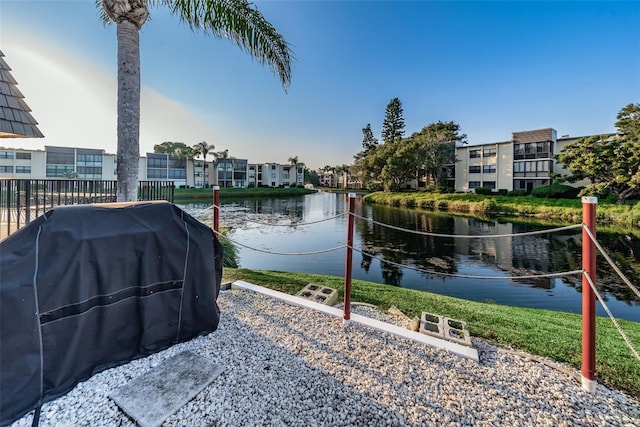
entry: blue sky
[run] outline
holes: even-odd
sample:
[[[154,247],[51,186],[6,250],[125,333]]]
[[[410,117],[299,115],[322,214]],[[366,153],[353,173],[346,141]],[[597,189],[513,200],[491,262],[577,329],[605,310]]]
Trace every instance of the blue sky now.
[[[561,135],[579,136],[613,131],[616,114],[625,104],[640,102],[640,1],[577,2],[345,1],[256,1],[257,7],[293,47],[292,85],[284,93],[277,77],[230,42],[194,33],[163,9],[151,9],[152,17],[141,30],[142,93],[141,152],[152,151],[153,145],[166,140],[181,141],[191,145],[203,140],[250,162],[286,162],[293,154],[313,168],[352,162],[353,155],[361,149],[362,129],[368,122],[379,138],[386,105],[394,96],[402,99],[407,135],[439,120],[458,122],[472,144],[510,140],[511,132],[552,127]],[[114,26],[102,26],[92,0],[58,1],[0,0],[0,47],[46,138],[38,140],[3,140],[2,145],[41,149],[45,144],[103,148],[109,152],[116,152],[115,113],[116,38]]]

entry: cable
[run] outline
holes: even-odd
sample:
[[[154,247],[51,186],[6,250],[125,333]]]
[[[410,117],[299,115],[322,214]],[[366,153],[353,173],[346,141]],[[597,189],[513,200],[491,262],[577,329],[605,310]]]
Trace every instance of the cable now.
[[[636,295],[640,298],[640,292],[621,271],[605,251],[603,247],[599,244],[589,228],[586,224],[582,224],[583,228],[587,233],[589,237],[610,265],[614,270],[622,279]]]
[[[330,248],[313,251],[301,252],[280,252],[263,249],[257,248],[252,247],[238,242],[231,239],[225,236],[227,240],[236,245],[252,250],[264,253],[276,255],[298,256],[303,255],[311,255],[325,253],[341,249],[347,246],[345,244]],[[222,233],[213,231],[219,235]]]
[[[583,272],[584,278],[585,276],[591,288],[616,328],[625,342],[636,358],[640,361],[640,355],[624,331],[620,326],[601,296],[596,288],[595,284],[590,276],[585,272]]]
[[[539,234],[544,234],[567,230],[583,226],[580,224],[573,225],[550,229],[527,232],[496,235],[456,235],[425,232],[411,230],[383,223],[353,213],[352,215],[356,218],[360,219],[388,228],[409,233],[434,237],[441,237],[464,238],[470,239],[475,238],[479,239],[488,238],[516,237],[529,236]]]
[[[448,273],[425,270],[420,268],[397,263],[374,256],[368,253],[350,246],[350,248],[355,251],[366,255],[385,263],[406,268],[427,274],[438,275],[457,278],[480,279],[507,279],[511,280],[522,279],[550,278],[581,274],[583,270],[576,270],[567,272],[555,273],[549,273],[537,275],[504,276],[485,276],[467,275]]]

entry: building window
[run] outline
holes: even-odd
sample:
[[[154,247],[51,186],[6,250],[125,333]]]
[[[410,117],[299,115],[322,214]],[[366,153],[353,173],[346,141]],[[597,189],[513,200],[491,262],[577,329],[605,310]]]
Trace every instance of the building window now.
[[[13,159],[14,157],[14,152],[4,151],[0,151],[0,159]]]
[[[168,165],[168,162],[166,154],[148,154],[147,163],[147,168],[151,169],[152,168],[162,168],[166,169]]]
[[[479,181],[469,181],[469,189],[474,189],[481,186],[481,182]]]
[[[480,158],[480,153],[481,153],[480,149],[476,149],[472,150],[469,150],[469,157],[472,158]]]
[[[167,172],[166,168],[160,169],[151,168],[147,170],[147,178],[152,179],[167,179]]]
[[[59,178],[67,177],[76,172],[73,165],[46,165],[46,177],[50,177]]]
[[[276,165],[271,165],[271,170],[276,170]]]
[[[469,166],[469,173],[480,173],[481,171],[481,167],[478,165],[474,166]]]
[[[496,166],[494,165],[483,165],[483,173],[495,173],[496,171]]]
[[[168,178],[171,179],[186,179],[186,169],[169,169],[168,174]]]
[[[77,166],[81,166],[100,167],[102,166],[102,155],[98,154],[78,154],[76,162]]]
[[[494,181],[483,181],[483,182],[482,186],[486,188],[493,189],[497,188],[496,187],[496,182]]]
[[[71,148],[66,148],[58,147],[54,149],[49,149],[46,153],[46,163],[49,165],[73,165],[75,161],[75,149]]]
[[[31,159],[31,153],[27,152],[17,152],[16,155],[16,159],[29,160]]]
[[[497,153],[496,150],[496,148],[485,148],[483,151],[483,157],[495,157]]]
[[[16,166],[16,173],[31,173],[31,166]]]
[[[0,173],[13,173],[13,166],[0,166]]]
[[[275,179],[276,178],[276,174],[274,173],[272,173],[271,176],[272,179]]]
[[[77,170],[78,176],[78,177],[83,178],[101,178],[102,176],[102,167],[88,166],[78,166]]]

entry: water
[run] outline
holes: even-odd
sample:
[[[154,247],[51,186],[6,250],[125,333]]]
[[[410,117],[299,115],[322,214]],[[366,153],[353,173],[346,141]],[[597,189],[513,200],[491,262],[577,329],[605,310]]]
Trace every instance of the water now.
[[[354,247],[365,253],[353,252],[353,278],[420,290],[476,301],[581,313],[580,275],[566,277],[523,279],[517,276],[574,271],[581,269],[581,233],[579,228],[561,232],[523,237],[506,237],[479,239],[422,236],[392,229],[355,218]],[[230,238],[243,244],[266,251],[295,253],[316,251],[340,246],[346,242],[347,217],[341,217],[310,225],[281,226],[275,227],[247,222],[231,231]],[[538,230],[545,227],[450,216],[418,210],[363,204],[359,196],[356,200],[356,214],[380,223],[417,231],[455,235],[499,235]],[[221,221],[225,224],[225,212],[232,208],[246,210],[242,215],[247,219],[285,224],[314,222],[346,212],[348,200],[345,194],[315,193],[304,197],[225,202]],[[295,256],[274,255],[239,247],[240,263],[242,268],[304,272],[344,276],[345,249],[319,254]],[[598,286],[614,316],[640,322],[640,303],[634,294],[613,274],[603,258],[598,256]],[[640,283],[632,266],[640,264],[640,241],[635,237],[598,232],[598,240],[621,266],[625,273],[637,287]],[[460,275],[489,277],[493,279],[460,278]],[[605,312],[598,302],[597,315],[606,316]]]

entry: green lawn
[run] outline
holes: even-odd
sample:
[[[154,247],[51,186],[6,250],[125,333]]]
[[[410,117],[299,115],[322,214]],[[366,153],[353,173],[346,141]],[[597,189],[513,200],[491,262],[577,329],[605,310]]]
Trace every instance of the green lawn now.
[[[383,309],[395,306],[410,317],[419,316],[424,311],[462,320],[467,322],[471,335],[499,345],[517,349],[565,363],[579,371],[581,363],[581,316],[574,314],[546,310],[522,308],[494,304],[474,302],[420,291],[377,284],[355,279],[352,284],[352,301],[372,303]],[[610,387],[628,392],[636,398],[640,398],[640,361],[635,358],[608,318],[597,318],[597,336],[596,353],[598,381]],[[315,283],[337,289],[342,300],[344,278],[312,274],[238,269],[224,269],[225,281],[242,280],[291,294],[296,293],[309,283]],[[636,347],[640,346],[640,323],[620,320],[620,324]]]

